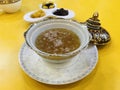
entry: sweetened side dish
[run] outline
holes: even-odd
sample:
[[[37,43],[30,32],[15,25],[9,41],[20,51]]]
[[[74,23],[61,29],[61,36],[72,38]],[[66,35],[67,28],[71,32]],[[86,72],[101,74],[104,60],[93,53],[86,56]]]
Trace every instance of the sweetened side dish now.
[[[65,8],[59,8],[61,9],[58,9],[52,13],[55,15],[62,16],[65,16],[69,14],[68,10],[63,9]]]
[[[37,11],[32,14],[31,15],[32,18],[39,18],[45,16],[45,12],[43,10],[39,10]]]
[[[45,9],[50,9],[55,7],[54,3],[51,1],[47,2],[42,3],[42,8]]]

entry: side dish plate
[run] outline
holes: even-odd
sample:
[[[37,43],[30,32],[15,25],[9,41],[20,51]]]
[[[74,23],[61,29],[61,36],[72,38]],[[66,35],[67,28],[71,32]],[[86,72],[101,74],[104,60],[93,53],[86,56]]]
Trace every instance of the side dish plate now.
[[[55,8],[55,9],[48,11],[50,10],[46,10],[42,9],[45,13],[45,16],[37,18],[32,18],[31,15],[32,14],[37,11],[37,10],[29,12],[28,13],[24,15],[23,19],[28,22],[33,23],[38,22],[45,19],[46,18],[50,17],[57,18],[70,19],[72,19],[75,15],[75,13],[71,10],[69,10],[67,9],[69,13],[67,14],[69,15],[63,16],[54,15],[53,12],[57,10],[59,8]]]

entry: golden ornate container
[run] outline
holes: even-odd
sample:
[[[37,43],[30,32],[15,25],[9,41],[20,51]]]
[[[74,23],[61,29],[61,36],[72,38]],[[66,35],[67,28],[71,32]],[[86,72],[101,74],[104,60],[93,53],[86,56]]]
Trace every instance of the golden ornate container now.
[[[88,19],[86,22],[86,24],[88,28],[88,29],[92,36],[91,43],[95,44],[96,45],[105,45],[106,44],[111,40],[110,35],[103,27],[101,27],[100,19],[99,21],[98,16],[99,16],[98,12],[95,12],[93,15],[93,17]]]

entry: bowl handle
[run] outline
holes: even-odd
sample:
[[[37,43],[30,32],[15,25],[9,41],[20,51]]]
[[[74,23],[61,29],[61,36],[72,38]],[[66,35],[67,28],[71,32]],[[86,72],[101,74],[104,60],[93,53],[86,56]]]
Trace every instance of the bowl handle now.
[[[27,30],[27,31],[24,32],[24,37],[26,40],[26,35],[30,29],[35,25],[33,24],[31,24]]]
[[[37,24],[35,23],[33,24],[31,24],[27,30],[27,31],[24,32],[24,38],[27,45],[29,47],[32,49],[32,48],[29,44],[27,40],[27,34],[30,29],[35,25]]]
[[[91,41],[92,37],[91,33],[89,31],[89,41]]]
[[[92,38],[92,36],[90,32],[89,35],[89,43],[87,44],[89,44]],[[89,45],[85,45],[87,46],[83,47],[83,50],[87,48]]]

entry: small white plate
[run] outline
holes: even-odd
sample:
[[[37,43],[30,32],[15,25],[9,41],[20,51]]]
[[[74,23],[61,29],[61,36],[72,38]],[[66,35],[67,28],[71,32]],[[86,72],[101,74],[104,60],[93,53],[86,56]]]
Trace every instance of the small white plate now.
[[[71,19],[75,16],[75,14],[72,10],[66,9],[64,10],[68,10],[68,15],[64,16],[55,15],[52,13],[58,9],[58,8],[54,10],[53,10],[51,14],[51,16],[58,18]]]
[[[72,19],[75,15],[75,13],[71,10],[69,10],[67,9],[69,13],[69,14],[65,16],[61,16],[55,15],[52,13],[59,8],[54,8],[56,9],[48,10],[44,10],[43,8],[44,13],[45,11],[45,16],[38,18],[32,18],[31,15],[32,14],[35,12],[36,12],[36,10],[28,13],[23,16],[25,17],[23,17],[25,21],[32,23],[38,22],[48,17],[62,18],[67,19]]]
[[[45,12],[46,15],[42,17],[38,18],[32,18],[31,15],[35,12],[37,11],[33,11],[31,12],[30,12],[24,15],[24,17],[23,17],[25,21],[32,23],[37,22],[38,22],[44,19],[48,16],[47,12]]]
[[[77,58],[69,62],[65,63],[58,64],[52,63],[47,62],[42,60],[43,59],[39,56],[32,50],[24,44],[23,45],[20,51],[19,57],[19,61],[22,68],[25,71],[27,75],[36,80],[43,83],[55,85],[60,85],[72,83],[82,79],[88,75],[95,67],[97,63],[98,59],[98,53],[97,49],[95,45],[89,45],[88,48],[82,51],[74,58]]]

